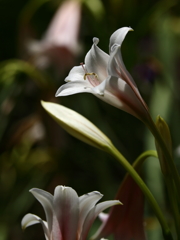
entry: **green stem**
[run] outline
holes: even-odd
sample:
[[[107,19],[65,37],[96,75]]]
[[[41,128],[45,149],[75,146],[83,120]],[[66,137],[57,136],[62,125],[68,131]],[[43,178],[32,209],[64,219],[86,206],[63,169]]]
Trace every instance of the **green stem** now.
[[[118,150],[112,145],[108,150],[108,152],[112,155],[119,161],[128,172],[134,180],[138,185],[146,197],[149,203],[153,209],[162,227],[164,238],[167,240],[173,239],[169,228],[165,220],[162,212],[154,197],[142,179],[132,166]]]
[[[179,228],[180,219],[178,207],[178,204],[177,199],[175,195],[176,195],[175,193],[177,192],[175,188],[173,179],[172,178],[167,176],[165,179],[168,192],[169,199],[171,204],[171,209],[173,214],[175,225],[176,230],[177,234],[178,240],[180,240],[180,226]],[[137,158],[133,164],[133,167],[136,169],[142,164],[147,157],[152,156],[157,158],[157,152],[152,150],[150,150],[143,153]]]
[[[149,150],[142,153],[142,154],[138,156],[138,157],[134,162],[132,166],[136,169],[138,167],[147,159],[145,158],[152,157],[158,158],[157,151],[153,150]]]
[[[52,81],[48,75],[43,73],[30,63],[17,59],[13,59],[5,61],[4,61],[0,63],[0,70],[1,72],[6,71],[12,71],[13,75],[15,76],[17,73],[22,72],[26,74],[31,77],[38,86],[39,87],[42,89],[47,89],[47,87],[50,87]]]
[[[174,218],[175,226],[177,234],[177,239],[180,240],[180,225],[179,227],[180,219],[178,206],[177,197],[176,199],[174,192],[175,194],[176,190],[175,188],[173,179],[170,177],[166,177],[165,179],[167,187],[169,199],[170,201],[172,213]]]
[[[178,193],[178,200],[180,200],[180,196],[179,192],[180,186],[180,179],[179,174],[173,160],[171,155],[167,148],[165,143],[156,126],[151,117],[150,116],[150,120],[146,125],[150,130],[158,143],[162,150],[167,161],[168,166],[170,170],[171,176],[174,180],[175,185]]]

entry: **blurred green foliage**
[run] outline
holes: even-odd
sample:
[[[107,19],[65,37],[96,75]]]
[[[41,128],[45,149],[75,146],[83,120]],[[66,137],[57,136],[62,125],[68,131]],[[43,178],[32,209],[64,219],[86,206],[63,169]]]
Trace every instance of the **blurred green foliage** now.
[[[30,212],[43,216],[39,203],[35,202],[28,190],[34,187],[42,188],[52,192],[57,184],[72,186],[80,195],[93,190],[98,190],[105,195],[104,200],[113,198],[125,173],[119,164],[109,156],[75,139],[62,130],[45,112],[40,105],[40,99],[44,100],[58,102],[82,114],[99,127],[113,142],[131,163],[143,151],[147,149],[155,149],[153,140],[140,121],[131,116],[112,107],[88,94],[81,94],[57,99],[53,98],[57,89],[62,84],[72,65],[59,74],[54,67],[43,69],[38,69],[29,58],[24,57],[26,39],[41,39],[47,28],[50,21],[59,5],[63,2],[59,0],[31,0],[27,1],[21,0],[1,0],[0,5],[0,61],[0,189],[0,240],[7,240],[44,238],[41,226],[36,226],[32,229],[27,229],[26,235],[21,231],[20,223],[24,214]],[[99,46],[108,53],[108,44],[110,35],[118,28],[124,26],[130,26],[136,31],[129,33],[122,47],[122,55],[127,68],[133,76],[143,96],[147,103],[154,118],[159,114],[168,122],[171,130],[176,164],[180,169],[180,132],[179,128],[180,118],[180,66],[180,2],[165,0],[160,1],[124,0],[97,0],[92,1],[82,0],[81,21],[79,35],[79,41],[81,45],[81,53],[75,57],[75,66],[84,60],[84,56],[91,46],[93,36],[100,39]],[[159,164],[149,160],[145,166],[146,170],[144,176],[163,208],[167,211],[166,206],[168,200],[161,181],[162,177],[159,168]],[[159,228],[155,220],[147,215],[147,225],[150,239],[158,239],[154,230]],[[160,190],[156,191],[158,185]]]

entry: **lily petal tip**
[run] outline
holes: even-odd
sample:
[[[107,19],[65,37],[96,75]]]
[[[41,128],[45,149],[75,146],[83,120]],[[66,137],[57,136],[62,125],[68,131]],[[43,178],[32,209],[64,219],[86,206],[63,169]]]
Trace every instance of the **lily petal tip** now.
[[[99,39],[95,37],[93,39],[93,43],[97,45],[99,43]]]
[[[116,205],[123,205],[123,203],[121,201],[117,200]]]
[[[94,193],[101,196],[101,197],[105,196],[98,191],[93,191],[93,193]]]
[[[134,29],[129,26],[129,31],[134,31]]]
[[[37,189],[38,188],[33,188],[28,191],[33,194],[36,193],[34,192],[38,192],[36,191]]]

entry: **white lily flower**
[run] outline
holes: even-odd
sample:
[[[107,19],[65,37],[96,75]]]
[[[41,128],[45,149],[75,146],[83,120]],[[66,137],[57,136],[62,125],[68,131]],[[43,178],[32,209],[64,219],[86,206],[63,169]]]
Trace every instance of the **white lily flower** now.
[[[78,66],[73,67],[69,74],[65,80],[67,83],[61,86],[57,91],[56,96],[65,96],[85,92],[91,93],[93,94],[102,100],[112,105],[133,115],[142,120],[147,116],[148,109],[141,96],[134,81],[124,65],[121,54],[121,46],[124,39],[127,33],[133,29],[129,27],[124,27],[119,29],[112,34],[110,38],[110,43],[109,48],[110,56],[103,51],[97,46],[100,39],[94,38],[92,47],[85,57],[85,64]]]
[[[120,204],[120,202],[116,200],[111,201],[107,201],[100,203],[96,204],[102,197],[101,193],[95,191],[78,197],[76,191],[69,187],[57,186],[54,192],[54,196],[47,192],[43,190],[35,188],[31,189],[30,191],[43,207],[45,212],[47,222],[43,220],[37,216],[32,214],[26,214],[22,220],[22,228],[24,229],[29,226],[39,223],[41,223],[43,228],[46,240],[85,240],[87,237],[90,228],[96,217],[105,209],[114,205]]]

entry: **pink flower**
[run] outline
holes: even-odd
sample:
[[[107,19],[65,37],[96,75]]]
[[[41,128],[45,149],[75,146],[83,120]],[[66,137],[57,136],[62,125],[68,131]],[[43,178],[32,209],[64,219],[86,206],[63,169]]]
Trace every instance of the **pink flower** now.
[[[59,72],[65,68],[69,68],[74,62],[74,56],[79,52],[78,37],[79,29],[81,13],[81,8],[80,1],[73,0],[69,0],[63,2],[60,6],[50,24],[49,27],[41,41],[32,41],[29,45],[29,49],[32,55],[34,54],[34,58],[35,64],[39,67],[44,68],[52,64],[56,65]]]

